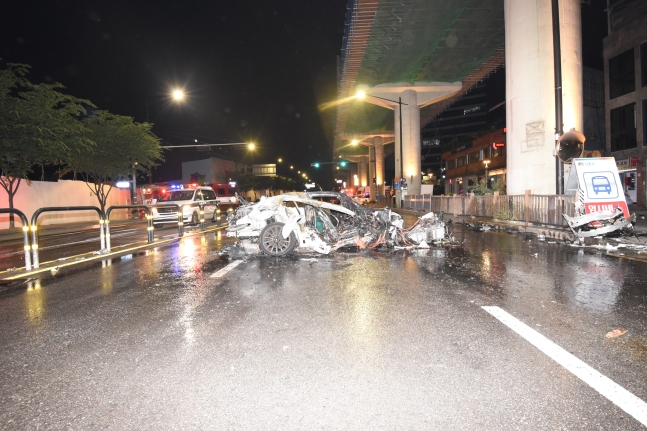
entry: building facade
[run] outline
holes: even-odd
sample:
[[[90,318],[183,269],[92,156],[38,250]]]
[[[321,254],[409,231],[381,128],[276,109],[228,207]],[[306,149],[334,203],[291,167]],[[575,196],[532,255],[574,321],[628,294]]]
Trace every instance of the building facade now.
[[[486,180],[487,188],[495,188],[497,182],[506,181],[506,134],[503,128],[487,134],[446,152],[441,156],[445,167],[443,172],[446,195],[465,195],[469,193],[470,188],[476,185],[478,181]]]
[[[619,168],[626,195],[641,206],[646,203],[645,170],[647,137],[645,136],[647,128],[647,3],[639,0],[616,0],[611,2],[609,10],[609,26],[610,34],[603,41],[605,92],[606,152],[615,158]]]

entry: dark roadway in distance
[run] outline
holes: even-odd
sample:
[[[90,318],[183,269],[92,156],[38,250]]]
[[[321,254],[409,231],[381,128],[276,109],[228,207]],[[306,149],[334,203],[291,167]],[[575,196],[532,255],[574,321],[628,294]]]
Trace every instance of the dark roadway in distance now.
[[[193,236],[154,250],[71,268],[19,283],[0,292],[0,312],[3,324],[0,333],[0,428],[11,430],[52,429],[310,429],[557,430],[643,430],[641,423],[491,315],[481,306],[498,306],[642,400],[647,400],[647,337],[645,283],[645,263],[609,257],[600,252],[541,242],[530,236],[470,231],[461,225],[449,225],[463,246],[414,251],[340,252],[326,256],[300,252],[285,259],[251,255],[221,277],[212,276],[231,262],[217,252],[229,241],[217,233]],[[609,340],[604,334],[621,326],[629,332]]]

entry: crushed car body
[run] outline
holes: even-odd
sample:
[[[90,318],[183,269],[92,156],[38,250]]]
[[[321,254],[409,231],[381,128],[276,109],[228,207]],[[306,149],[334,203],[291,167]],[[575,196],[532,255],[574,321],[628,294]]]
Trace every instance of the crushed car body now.
[[[264,197],[257,203],[247,203],[240,197],[241,206],[228,217],[227,237],[239,238],[239,246],[252,251],[250,244],[257,244],[260,251],[271,256],[285,256],[297,248],[308,249],[321,254],[327,254],[345,247],[355,247],[361,249],[373,249],[384,246],[389,247],[416,247],[425,248],[432,244],[451,241],[441,214],[428,213],[418,219],[415,225],[408,229],[403,229],[403,218],[388,207],[381,209],[371,208],[360,205],[343,193],[318,191],[320,192],[289,193],[271,197]]]
[[[579,215],[573,217],[563,214],[564,217],[573,233],[579,238],[593,237],[606,235],[610,233],[627,229],[630,234],[633,233],[633,223],[635,223],[635,214],[632,214],[629,218],[625,218],[622,208],[616,208],[615,212],[607,211],[603,211]]]

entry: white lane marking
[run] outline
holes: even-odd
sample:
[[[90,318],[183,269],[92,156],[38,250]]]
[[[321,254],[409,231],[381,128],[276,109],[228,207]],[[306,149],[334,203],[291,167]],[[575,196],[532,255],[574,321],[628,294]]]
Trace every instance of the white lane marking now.
[[[235,260],[211,275],[210,277],[213,278],[219,278],[223,276],[231,270],[243,262],[242,260]]]
[[[497,306],[483,306],[482,308],[529,342],[545,354],[565,368],[641,423],[647,427],[647,404],[642,400],[562,348]]]

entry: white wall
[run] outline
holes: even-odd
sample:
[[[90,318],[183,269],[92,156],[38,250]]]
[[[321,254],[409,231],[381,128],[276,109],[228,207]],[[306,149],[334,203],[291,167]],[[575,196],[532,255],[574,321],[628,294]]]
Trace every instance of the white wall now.
[[[93,195],[84,181],[61,180],[54,182],[33,181],[29,184],[23,180],[14,199],[14,208],[23,212],[31,223],[31,217],[37,209],[45,207],[78,206],[99,206],[97,197]],[[61,212],[43,213],[38,220],[38,225],[48,225],[79,222],[98,221],[98,214],[93,211],[69,212],[71,211]],[[106,209],[113,205],[130,205],[130,191],[113,188],[109,195]],[[7,192],[0,188],[0,208],[9,208]],[[126,210],[116,210],[111,213],[111,220],[125,219],[128,215]],[[0,229],[9,229],[9,215],[0,213]],[[21,228],[20,218],[15,217],[16,222],[15,226]]]
[[[505,0],[506,85],[507,169],[507,193],[514,195],[530,190],[535,194],[552,194],[556,193],[555,180],[555,158],[553,154],[555,139],[555,103],[551,0]],[[580,0],[560,0],[560,18],[563,109],[564,131],[568,131],[572,128],[582,131],[583,126]]]

